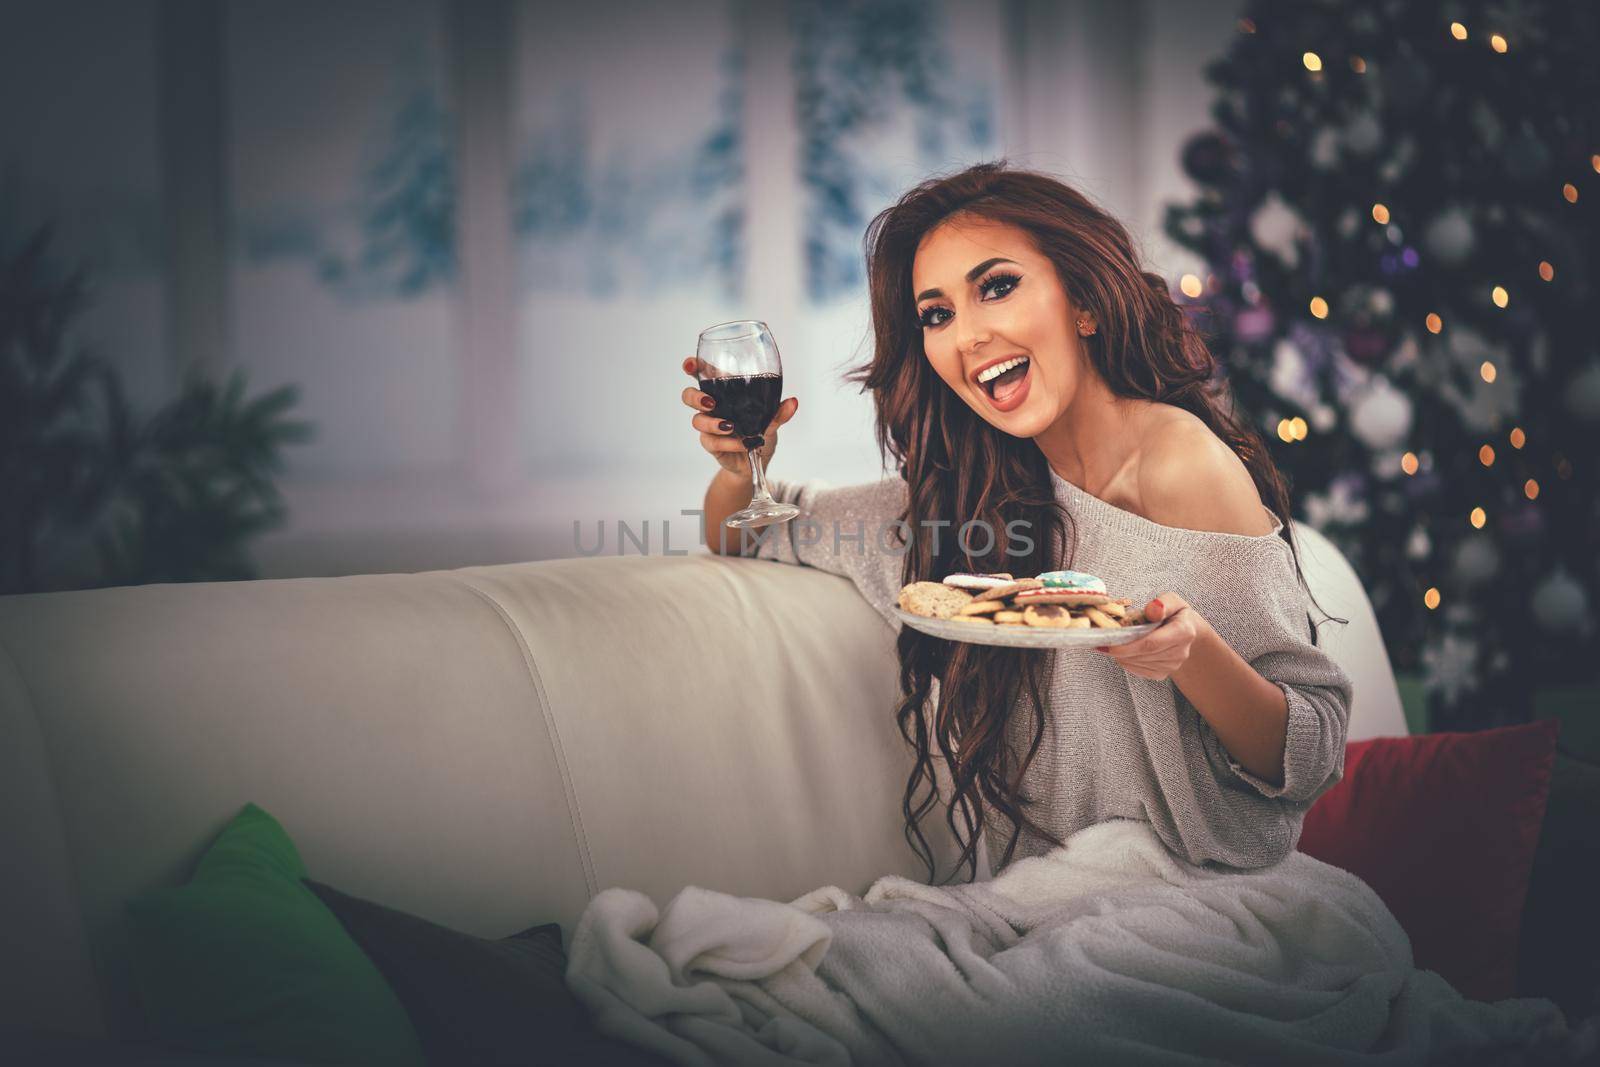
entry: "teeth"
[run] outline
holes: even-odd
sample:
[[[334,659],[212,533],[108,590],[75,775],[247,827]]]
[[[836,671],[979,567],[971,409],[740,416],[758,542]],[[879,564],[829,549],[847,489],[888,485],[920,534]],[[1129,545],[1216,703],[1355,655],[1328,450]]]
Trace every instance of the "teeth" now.
[[[979,384],[985,384],[1014,367],[1028,362],[1028,357],[1013,357],[1015,358],[994,365],[986,369],[978,375],[977,380]]]

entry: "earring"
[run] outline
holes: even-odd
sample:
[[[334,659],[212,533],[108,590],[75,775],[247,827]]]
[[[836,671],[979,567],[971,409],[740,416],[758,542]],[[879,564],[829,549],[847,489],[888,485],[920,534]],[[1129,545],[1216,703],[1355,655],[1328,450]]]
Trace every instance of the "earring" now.
[[[1097,326],[1091,326],[1088,322],[1087,318],[1080,318],[1077,324],[1079,332],[1081,336],[1093,336],[1097,331]]]

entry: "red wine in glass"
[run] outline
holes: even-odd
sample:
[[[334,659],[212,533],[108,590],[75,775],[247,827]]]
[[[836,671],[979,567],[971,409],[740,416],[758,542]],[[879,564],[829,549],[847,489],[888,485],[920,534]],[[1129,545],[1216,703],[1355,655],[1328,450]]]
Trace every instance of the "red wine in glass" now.
[[[733,424],[734,430],[748,449],[764,447],[764,430],[776,416],[781,400],[783,378],[781,372],[699,379],[699,388],[717,401],[712,414]]]
[[[747,452],[752,482],[751,504],[724,519],[725,525],[736,528],[757,527],[790,520],[799,514],[799,507],[773,499],[767,484],[761,451],[765,446],[764,433],[776,416],[780,403],[783,377],[781,357],[767,324],[754,320],[739,320],[719,324],[702,331],[698,339],[695,375],[701,390],[715,400],[714,415],[731,422]]]

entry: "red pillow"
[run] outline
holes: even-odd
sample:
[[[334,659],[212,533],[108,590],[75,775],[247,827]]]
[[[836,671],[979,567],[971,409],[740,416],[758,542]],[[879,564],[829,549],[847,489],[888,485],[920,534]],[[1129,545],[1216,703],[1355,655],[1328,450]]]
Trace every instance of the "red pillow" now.
[[[1494,1001],[1514,995],[1521,917],[1548,796],[1559,724],[1550,719],[1523,725],[1476,732],[1375,739],[1348,744],[1344,778],[1314,804],[1305,817],[1299,848],[1313,857],[1356,874],[1375,890],[1410,936],[1417,967],[1438,972],[1468,998]]]

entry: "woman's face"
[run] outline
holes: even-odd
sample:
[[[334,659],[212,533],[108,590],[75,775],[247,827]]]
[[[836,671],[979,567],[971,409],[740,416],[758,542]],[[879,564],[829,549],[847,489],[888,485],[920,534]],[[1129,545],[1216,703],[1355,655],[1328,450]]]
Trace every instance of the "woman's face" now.
[[[949,218],[923,237],[914,257],[912,281],[926,357],[945,383],[986,421],[1016,437],[1035,437],[1054,424],[1070,405],[1089,367],[1075,324],[1081,313],[1065,292],[1050,261],[1038,252],[1021,228],[970,216]],[[1027,363],[995,380],[979,382],[1017,356]]]

